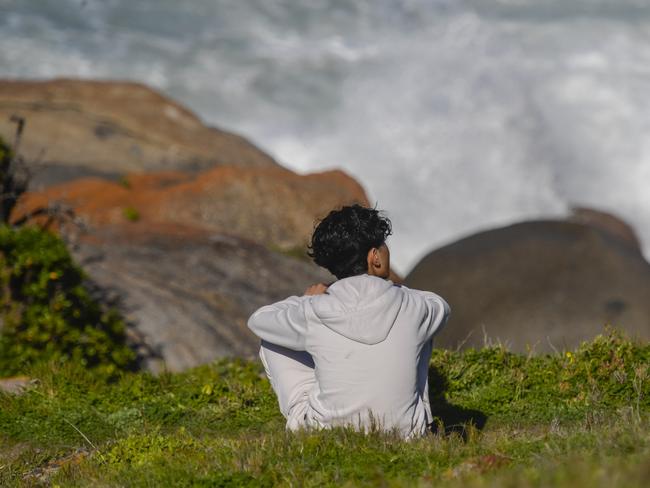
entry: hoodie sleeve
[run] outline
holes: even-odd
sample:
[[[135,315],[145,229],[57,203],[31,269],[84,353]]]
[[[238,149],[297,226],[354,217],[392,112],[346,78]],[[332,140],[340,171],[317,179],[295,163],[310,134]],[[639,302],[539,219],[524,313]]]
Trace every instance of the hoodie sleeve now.
[[[282,301],[262,307],[252,314],[248,321],[248,326],[252,332],[265,341],[294,350],[305,350],[305,338],[307,327],[307,323],[304,306],[304,302],[309,297],[300,297],[292,296]]]
[[[435,293],[418,290],[411,290],[417,292],[424,301],[425,305],[425,316],[421,325],[425,340],[430,339],[439,329],[445,325],[451,312],[450,306],[448,304],[444,299]]]

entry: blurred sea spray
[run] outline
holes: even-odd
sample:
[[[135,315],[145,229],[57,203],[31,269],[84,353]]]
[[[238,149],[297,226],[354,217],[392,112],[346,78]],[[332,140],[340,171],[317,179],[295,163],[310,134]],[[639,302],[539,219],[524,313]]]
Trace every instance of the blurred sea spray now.
[[[339,165],[360,180],[379,207],[387,209],[394,221],[393,254],[398,271],[405,272],[430,248],[474,231],[527,218],[564,215],[573,204],[613,211],[636,227],[643,241],[646,256],[650,255],[650,117],[650,3],[630,0],[462,0],[299,0],[101,0],[0,0],[0,77],[50,78],[56,76],[132,79],[152,85],[192,108],[206,121],[247,135],[285,164],[298,171],[312,171]]]

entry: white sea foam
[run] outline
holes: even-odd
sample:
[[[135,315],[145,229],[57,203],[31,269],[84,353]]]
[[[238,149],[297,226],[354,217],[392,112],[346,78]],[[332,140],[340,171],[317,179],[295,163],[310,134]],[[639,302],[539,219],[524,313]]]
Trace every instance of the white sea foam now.
[[[251,138],[285,164],[301,172],[340,166],[363,182],[373,202],[386,209],[394,221],[393,262],[404,273],[429,249],[476,231],[522,219],[564,215],[573,204],[614,211],[636,227],[650,256],[650,118],[650,6],[639,0],[317,0],[288,2],[284,0],[41,0],[37,2],[2,0],[0,4],[0,76],[45,78],[55,76],[127,78],[151,84],[190,106],[210,123],[235,130]]]

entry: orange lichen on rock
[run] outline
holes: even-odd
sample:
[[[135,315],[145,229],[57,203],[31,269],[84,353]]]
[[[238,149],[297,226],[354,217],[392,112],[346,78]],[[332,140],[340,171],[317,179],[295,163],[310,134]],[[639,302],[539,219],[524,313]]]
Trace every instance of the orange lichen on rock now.
[[[41,192],[26,194],[20,201],[15,213],[16,218],[50,202],[57,201],[70,205],[91,227],[122,223],[130,219],[134,225],[165,224],[177,224],[236,235],[283,249],[289,249],[306,244],[315,223],[333,208],[352,203],[369,204],[364,191],[355,180],[339,170],[307,175],[299,175],[280,167],[252,168],[221,166],[199,173],[168,172],[127,175],[120,183],[97,178],[82,179],[48,188]]]

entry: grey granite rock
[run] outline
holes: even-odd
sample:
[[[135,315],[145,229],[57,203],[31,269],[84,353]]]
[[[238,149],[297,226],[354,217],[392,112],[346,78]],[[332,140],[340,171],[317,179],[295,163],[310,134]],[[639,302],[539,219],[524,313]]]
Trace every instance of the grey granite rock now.
[[[154,371],[164,369],[178,371],[226,356],[255,357],[260,342],[246,327],[247,318],[258,307],[294,294],[300,294],[312,283],[332,280],[331,276],[311,263],[274,252],[258,244],[232,236],[185,230],[143,232],[140,227],[136,234],[126,226],[103,227],[102,232],[80,240],[73,253],[89,276],[96,295],[121,310],[128,321],[131,340],[138,348],[145,368]]]
[[[536,352],[570,349],[604,331],[606,324],[622,329],[634,337],[650,341],[650,266],[642,256],[635,240],[619,232],[611,232],[601,225],[564,221],[536,221],[522,223],[477,234],[434,251],[421,260],[405,280],[407,286],[435,291],[449,300],[453,311],[447,327],[437,336],[436,345],[448,348],[482,347],[486,342],[501,342],[514,351],[527,352],[531,346]]]

